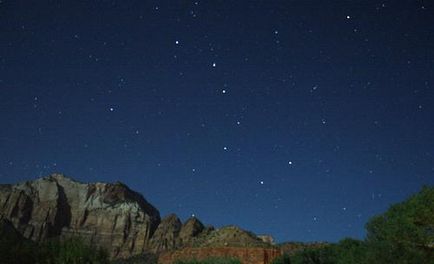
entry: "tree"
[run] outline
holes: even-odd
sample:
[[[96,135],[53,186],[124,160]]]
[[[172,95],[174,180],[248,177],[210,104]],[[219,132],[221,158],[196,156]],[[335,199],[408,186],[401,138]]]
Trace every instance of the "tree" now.
[[[367,258],[373,263],[434,263],[434,187],[424,187],[421,191],[404,202],[392,206],[388,211],[381,215],[372,218],[366,225],[367,231],[367,236],[366,240],[368,249]]]
[[[283,256],[277,257],[277,258],[273,260],[271,264],[291,264],[290,256],[286,254],[281,255]]]

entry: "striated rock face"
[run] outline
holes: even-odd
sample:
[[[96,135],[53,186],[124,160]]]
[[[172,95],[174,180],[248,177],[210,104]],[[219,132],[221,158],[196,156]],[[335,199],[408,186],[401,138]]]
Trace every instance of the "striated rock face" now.
[[[179,218],[175,214],[171,214],[163,219],[151,239],[150,243],[150,247],[154,253],[158,253],[164,251],[178,249],[186,246],[190,246],[196,241],[196,237],[200,235],[204,236],[206,234],[210,231],[204,227],[204,226],[196,217],[192,217],[182,224]]]
[[[175,214],[171,214],[163,219],[159,225],[152,238],[150,242],[150,246],[154,252],[159,252],[167,250],[176,248],[177,244],[177,239],[181,229],[182,225],[181,221]]]
[[[0,218],[7,218],[19,232],[26,238],[36,241],[41,241],[51,237],[66,237],[74,235],[79,235],[84,239],[90,242],[106,248],[113,257],[126,257],[144,252],[149,246],[150,239],[160,222],[159,212],[140,195],[121,183],[110,184],[102,183],[85,184],[74,181],[59,174],[53,174],[51,176],[15,185],[0,185]]]
[[[169,252],[165,252],[159,255],[158,264],[171,264],[178,260],[190,260],[194,259],[199,260],[203,260],[212,257],[222,257],[235,258],[240,260],[242,264],[268,264],[272,262],[275,258],[281,255],[280,250],[275,248],[253,248],[231,247],[216,247],[212,248],[185,248],[180,250]]]
[[[192,217],[186,221],[183,225],[180,231],[178,240],[178,244],[183,245],[190,244],[193,240],[196,237],[200,234],[205,230],[205,226],[195,217]]]

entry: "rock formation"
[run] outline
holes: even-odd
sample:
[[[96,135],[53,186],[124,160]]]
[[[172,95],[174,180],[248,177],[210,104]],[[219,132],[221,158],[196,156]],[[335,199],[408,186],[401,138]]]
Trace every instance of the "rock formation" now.
[[[163,251],[172,250],[188,246],[192,246],[196,239],[199,235],[203,236],[207,234],[215,228],[210,227],[206,228],[196,217],[192,217],[187,220],[183,225],[180,220],[175,214],[171,214],[162,220],[150,241],[150,247],[154,253],[158,253]]]
[[[152,238],[150,242],[150,246],[154,252],[159,252],[167,250],[175,249],[177,245],[177,239],[181,229],[182,225],[181,221],[175,214],[171,214],[163,219],[159,225]]]
[[[275,256],[270,244],[263,241],[254,234],[234,226],[230,226],[217,229],[206,227],[194,216],[183,223],[174,213],[161,220],[159,211],[149,203],[139,194],[131,190],[122,183],[92,183],[86,184],[75,181],[60,174],[54,174],[47,177],[14,185],[0,185],[0,223],[4,230],[15,230],[25,238],[38,242],[51,238],[67,238],[73,236],[80,236],[83,240],[97,245],[106,249],[112,258],[126,258],[144,253],[175,252],[169,258],[176,257],[179,251],[181,256],[191,248],[201,249],[199,256],[206,256],[215,251],[222,256],[236,256],[244,254],[259,254],[257,259],[263,259],[267,263],[268,256]],[[255,250],[245,251],[249,248],[256,248]],[[211,248],[220,248],[216,251]],[[228,249],[234,247],[239,249]]]
[[[258,235],[257,237],[261,239],[263,242],[271,244],[275,244],[274,242],[274,238],[270,235],[262,234],[264,235]]]
[[[205,230],[205,226],[195,217],[191,217],[185,222],[181,228],[178,239],[178,245],[190,245],[196,237],[200,235]]]
[[[251,232],[242,229],[236,226],[228,226],[213,230],[207,234],[202,234],[197,237],[193,242],[196,247],[271,247],[271,245],[265,242],[261,239]]]
[[[23,236],[35,241],[42,241],[51,237],[65,237],[77,235],[90,242],[97,242],[99,246],[106,248],[113,257],[124,257],[141,253],[148,247],[148,242],[160,222],[159,212],[140,195],[121,183],[110,184],[102,183],[85,184],[74,181],[59,174],[53,174],[51,176],[15,185],[0,185],[0,218],[7,218]]]

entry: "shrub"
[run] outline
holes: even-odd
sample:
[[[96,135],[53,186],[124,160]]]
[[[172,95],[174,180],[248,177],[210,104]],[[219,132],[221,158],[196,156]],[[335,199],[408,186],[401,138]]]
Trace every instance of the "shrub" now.
[[[285,254],[281,256],[274,259],[271,264],[291,264],[290,258],[289,255]]]
[[[52,264],[57,263],[69,263],[73,264],[88,263],[98,264],[109,263],[108,255],[103,249],[94,247],[85,242],[79,238],[72,238],[62,241],[53,240],[45,243],[40,246],[40,256],[39,254],[40,263]]]
[[[240,264],[242,263],[238,260],[233,258],[207,258],[209,259],[201,260],[187,260],[189,261],[179,260],[174,263],[175,264]]]

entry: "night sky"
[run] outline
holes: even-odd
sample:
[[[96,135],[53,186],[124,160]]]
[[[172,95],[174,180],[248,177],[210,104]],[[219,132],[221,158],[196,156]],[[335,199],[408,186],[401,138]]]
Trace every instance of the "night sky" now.
[[[80,181],[123,182],[140,193],[160,210],[162,216],[174,212],[184,220],[193,214],[205,223],[217,226],[235,224],[254,232],[272,234],[278,241],[297,240],[304,241],[321,240],[336,241],[344,237],[364,238],[364,225],[369,218],[434,182],[434,3],[430,1],[216,1],[22,1],[0,0],[0,179],[2,183],[14,183],[60,172]]]

